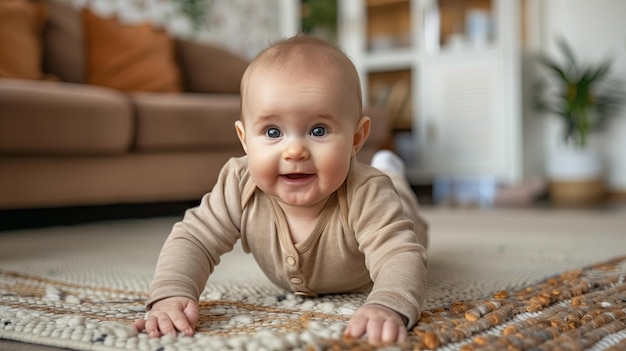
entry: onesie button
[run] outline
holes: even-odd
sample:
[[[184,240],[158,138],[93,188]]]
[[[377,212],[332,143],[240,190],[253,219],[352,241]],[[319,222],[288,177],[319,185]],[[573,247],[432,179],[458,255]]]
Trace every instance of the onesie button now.
[[[303,283],[303,280],[301,278],[295,277],[290,279],[290,282],[294,284],[299,284]]]
[[[287,264],[292,267],[296,265],[296,259],[292,256],[288,256],[286,259]]]

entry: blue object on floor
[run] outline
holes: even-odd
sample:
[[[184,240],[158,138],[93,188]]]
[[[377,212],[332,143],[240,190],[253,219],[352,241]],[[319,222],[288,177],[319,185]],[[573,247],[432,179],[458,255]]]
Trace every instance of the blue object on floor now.
[[[465,206],[470,205],[478,205],[482,207],[489,207],[493,206],[495,196],[497,188],[497,182],[495,178],[487,177],[436,177],[433,184],[433,201],[435,204],[446,203]]]

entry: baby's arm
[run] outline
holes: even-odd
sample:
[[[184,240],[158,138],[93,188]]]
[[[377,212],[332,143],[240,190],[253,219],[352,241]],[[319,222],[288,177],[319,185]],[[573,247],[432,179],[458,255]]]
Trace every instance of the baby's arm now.
[[[359,338],[366,334],[370,343],[374,344],[391,342],[400,343],[406,341],[407,336],[406,321],[403,316],[393,310],[378,304],[367,304],[360,307],[351,318],[344,333],[344,337],[353,338]]]
[[[157,337],[168,334],[176,334],[180,331],[189,336],[193,335],[196,323],[199,317],[199,311],[198,304],[192,299],[185,297],[170,297],[158,301],[153,304],[147,318],[136,320],[132,325],[140,332],[145,329],[147,333],[150,337]]]

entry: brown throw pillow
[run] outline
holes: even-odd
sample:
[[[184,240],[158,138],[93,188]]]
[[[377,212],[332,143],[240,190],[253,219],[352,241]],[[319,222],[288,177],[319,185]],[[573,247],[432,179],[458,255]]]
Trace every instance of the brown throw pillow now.
[[[240,83],[243,74],[249,62],[243,58],[220,48],[210,45],[180,39],[176,41],[176,49],[184,84],[185,91],[203,93],[230,93],[235,94],[239,93]]]
[[[123,91],[168,92],[176,92],[181,91],[180,75],[175,60],[173,42],[164,31],[156,30],[151,24],[131,25],[122,25],[114,18],[102,18],[85,8],[83,15],[85,33],[87,69],[86,74],[88,83],[112,88]]]
[[[45,8],[41,5],[25,0],[1,0],[0,5],[0,77],[27,79],[38,79],[42,78],[41,61],[41,31],[45,17]]]
[[[43,30],[43,67],[44,73],[55,76],[64,81],[68,82],[81,83],[85,83],[85,69],[84,44],[81,12],[70,4],[62,1],[64,0],[45,0],[47,11],[47,20]]]

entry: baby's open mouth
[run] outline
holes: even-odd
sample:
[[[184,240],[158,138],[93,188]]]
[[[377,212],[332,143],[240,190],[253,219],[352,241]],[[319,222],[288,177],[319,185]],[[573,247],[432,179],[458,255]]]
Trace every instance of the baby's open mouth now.
[[[295,173],[291,174],[285,174],[284,176],[285,178],[295,180],[307,178],[311,176],[312,176],[312,174],[298,173]]]

